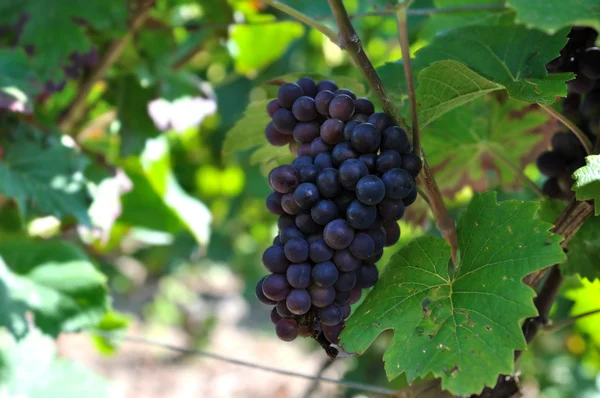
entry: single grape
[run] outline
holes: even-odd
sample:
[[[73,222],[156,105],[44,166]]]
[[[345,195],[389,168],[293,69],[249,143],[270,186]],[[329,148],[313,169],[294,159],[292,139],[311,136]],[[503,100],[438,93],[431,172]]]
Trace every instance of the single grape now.
[[[302,96],[297,99],[293,104],[292,108],[292,112],[294,116],[298,121],[303,122],[308,122],[312,121],[317,118],[318,113],[317,112],[314,99],[308,96]]]
[[[301,144],[309,144],[315,139],[319,137],[319,123],[315,121],[310,122],[305,122],[297,123],[294,128],[292,133],[293,139],[297,142]]]
[[[285,273],[290,263],[286,257],[282,246],[277,246],[273,245],[266,249],[263,253],[262,260],[263,264],[270,272],[275,273]]]
[[[271,117],[272,118],[275,112],[281,108],[281,106],[278,101],[279,100],[271,100],[267,105],[267,112],[270,118]]]
[[[385,113],[379,112],[373,114],[369,116],[367,122],[375,126],[378,130],[383,132],[389,127],[394,125],[393,119]],[[388,149],[393,149],[392,147]]]
[[[342,187],[338,180],[338,170],[333,168],[328,168],[321,171],[317,177],[316,186],[318,187],[319,191],[323,197],[328,198],[332,198],[338,195],[342,192]]]
[[[354,239],[348,248],[353,256],[359,259],[364,259],[372,255],[375,251],[375,244],[372,238],[368,234],[363,232],[358,232],[360,233],[356,233]]]
[[[322,90],[324,91],[319,91],[315,98],[315,103],[317,111],[320,115],[329,117],[329,107],[331,102],[335,96],[332,91],[326,90]]]
[[[311,78],[307,77],[303,77],[297,81],[297,83],[302,89],[305,95],[309,96],[314,98],[317,93],[317,88],[316,84]]]
[[[308,165],[312,165],[313,163],[313,158],[310,156],[300,156],[298,157],[292,161],[291,166],[297,170],[302,166]]]
[[[329,105],[329,113],[331,117],[344,121],[350,120],[355,110],[354,100],[349,96],[345,94],[339,94],[334,97],[331,101]]]
[[[281,242],[285,245],[290,239],[296,238],[300,239],[304,239],[304,234],[301,230],[296,227],[295,222],[295,218],[292,218],[292,219],[294,223],[292,226],[288,226],[283,228],[280,228],[280,238]]]
[[[325,225],[337,218],[338,213],[338,209],[334,201],[328,199],[324,199],[315,204],[311,209],[310,214],[315,223],[319,225]]]
[[[309,211],[304,211],[296,216],[296,225],[300,230],[306,234],[312,234],[320,232],[324,228],[313,220],[311,215]]]
[[[283,243],[282,245],[281,240],[278,234],[273,240],[272,245],[277,246],[283,246]]]
[[[374,174],[376,171],[376,162],[378,155],[375,153],[370,153],[366,154],[362,154],[357,158],[366,165],[369,172],[370,173]]]
[[[285,275],[281,274],[271,274],[266,277],[263,281],[262,286],[263,292],[266,297],[272,300],[277,301],[285,300],[291,288],[287,281]]]
[[[285,213],[281,205],[281,200],[282,194],[277,192],[273,192],[267,196],[266,202],[266,206],[269,212],[270,212],[275,215],[282,215]]]
[[[290,261],[294,263],[300,263],[304,262],[308,260],[308,243],[306,240],[299,238],[292,238],[286,242],[284,246],[284,251],[286,258]]]
[[[374,105],[369,99],[365,98],[357,98],[359,99],[355,99],[355,112],[359,114],[364,114],[368,116],[369,116],[374,113],[375,109],[374,110]]]
[[[347,141],[351,140],[352,133],[355,127],[361,123],[361,122],[352,120],[346,123],[343,130],[343,139]]]
[[[353,149],[351,143],[346,141],[338,144],[334,147],[332,153],[332,157],[334,165],[339,167],[343,162],[349,159],[354,159],[358,157],[358,153]]]
[[[275,305],[276,301],[272,300],[266,296],[263,292],[263,283],[267,276],[265,276],[257,283],[255,291],[256,296],[259,301],[264,304],[269,305]]]
[[[401,127],[397,126],[391,126],[383,130],[381,144],[381,149],[389,149],[397,151],[398,153],[402,155],[410,153],[411,149],[410,142],[406,133]]]
[[[282,194],[281,202],[281,206],[285,213],[289,214],[290,215],[295,215],[299,214],[302,210],[298,205],[296,202],[292,193],[288,193],[283,195]]]
[[[328,287],[320,287],[316,285],[311,285],[308,289],[309,294],[313,305],[320,308],[325,307],[329,305],[334,302],[336,295],[336,291],[332,286]]]
[[[313,205],[319,201],[320,197],[319,190],[315,184],[307,182],[298,185],[293,195],[295,201],[300,208],[305,209],[310,209]]]
[[[310,155],[310,144],[308,143],[304,144],[302,144],[298,146],[297,153],[294,155],[298,156],[301,156]],[[290,145],[292,144],[291,142]]]
[[[333,326],[322,325],[323,333],[325,337],[330,343],[334,344],[338,344],[339,342],[339,336],[344,328],[344,324],[343,322]]]
[[[355,200],[356,200],[356,196],[354,192],[349,190],[343,190],[338,196],[333,199],[337,207],[339,214],[345,214],[350,204]]]
[[[315,263],[319,263],[328,261],[332,259],[334,252],[325,242],[322,238],[309,243],[309,259]]]
[[[422,162],[419,156],[412,153],[402,156],[402,164],[401,168],[407,170],[412,177],[416,178],[420,172],[422,168]]]
[[[406,197],[402,199],[404,206],[407,207],[414,203],[416,201],[418,192],[417,193],[416,185],[411,192]]]
[[[348,302],[350,305],[354,304],[359,301],[362,295],[362,289],[360,286],[356,285],[350,292],[350,297]]]
[[[377,158],[376,163],[376,167],[377,173],[382,174],[394,168],[398,168],[402,167],[403,159],[400,155],[396,150],[386,149],[388,150],[382,150]]]
[[[339,167],[339,181],[341,185],[345,188],[349,190],[354,190],[359,180],[369,174],[369,171],[367,167],[364,163],[357,159],[348,159],[343,162]]]
[[[368,264],[370,265],[361,265],[356,272],[357,281],[357,285],[364,289],[374,286],[378,279],[379,274],[377,266]]]
[[[333,167],[333,163],[332,156],[330,153],[325,152],[318,154],[315,158],[314,163],[319,169],[323,169]]]
[[[350,272],[355,270],[361,265],[361,261],[352,255],[348,249],[344,249],[342,250],[338,250],[334,253],[332,262],[337,266],[340,271],[345,272]]]
[[[319,167],[315,165],[307,165],[300,167],[298,171],[301,183],[308,182],[315,183],[318,175],[320,171]]]
[[[320,132],[320,136],[323,140],[329,144],[334,145],[338,144],[344,140],[344,131],[345,125],[342,121],[338,119],[332,118],[333,119],[328,119],[321,125]]]
[[[374,175],[367,175],[359,180],[356,185],[356,194],[358,200],[367,205],[377,205],[386,195],[387,187],[382,179]],[[398,171],[402,169],[394,169]],[[383,176],[387,175],[387,173]]]
[[[292,109],[294,102],[299,98],[305,94],[302,89],[298,84],[294,83],[284,83],[280,88],[278,92],[278,98],[279,104],[283,107],[288,109]]]
[[[283,318],[290,319],[288,318],[293,318],[295,315],[291,312],[289,310],[286,305],[286,300],[278,301],[275,307],[278,314]]]
[[[390,246],[394,244],[399,240],[401,232],[398,223],[395,221],[386,221],[383,225],[386,235],[386,246]]]
[[[299,177],[297,171],[291,166],[287,165],[283,165],[275,168],[269,173],[268,178],[269,184],[274,191],[281,193],[287,193],[291,191],[298,186],[299,182]]]
[[[336,281],[337,281],[339,274],[338,270],[332,262],[328,261],[326,262],[318,263],[313,266],[311,271],[312,281],[318,286],[322,287],[326,287],[333,286]]]
[[[346,212],[346,218],[348,223],[352,228],[359,229],[365,229],[370,228],[374,221],[377,215],[377,209],[375,206],[367,205],[358,200],[354,200],[349,206]]]
[[[335,95],[337,96],[343,94],[347,95],[353,99],[354,100],[356,100],[356,96],[353,91],[343,88],[335,91],[334,94]]]
[[[338,90],[338,86],[333,81],[329,80],[322,80],[324,81],[320,81],[317,85],[317,91],[320,92],[327,90],[333,93],[334,92]]]
[[[380,227],[375,229],[371,229],[365,232],[366,233],[371,237],[374,242],[375,248],[376,251],[384,248],[386,244],[386,235],[385,230],[382,228],[384,227]]]
[[[378,211],[380,216],[385,220],[393,220],[395,221],[400,219],[403,217],[405,210],[405,206],[402,200],[397,200],[385,199],[377,205]]]
[[[271,322],[275,325],[279,320],[284,319],[278,313],[275,306],[273,308],[270,314],[270,318]]]
[[[332,221],[326,225],[323,234],[324,239],[328,246],[335,250],[339,250],[344,249],[348,247],[352,241],[354,237],[354,232],[353,228],[349,225],[347,221],[343,219],[338,219]]]
[[[318,315],[320,319],[323,324],[329,326],[333,326],[343,321],[343,307],[336,303],[332,303],[332,304],[326,307],[319,310]]]
[[[389,199],[402,199],[408,195],[415,186],[414,179],[406,170],[397,168],[387,171],[381,178],[385,187],[385,197]]]
[[[561,189],[558,184],[558,181],[556,177],[551,177],[553,178],[550,178],[543,184],[542,189],[543,193],[547,195],[548,197],[558,199],[562,197],[561,193],[562,193]]]
[[[374,264],[378,262],[383,256],[384,252],[383,248],[375,250],[371,255],[370,255],[364,259],[364,263],[370,264]]]
[[[586,157],[585,150],[583,146],[574,134],[570,132],[559,132],[554,134],[551,140],[552,147],[554,152],[561,154],[566,160],[570,161]],[[589,97],[589,95],[585,98]]]
[[[294,116],[291,111],[282,108],[282,109],[277,110],[273,116],[272,122],[276,129],[283,134],[292,135],[297,122],[296,118]]]
[[[549,177],[555,177],[564,172],[569,164],[568,160],[560,153],[553,151],[545,151],[539,155],[536,161],[537,166],[541,173]]]
[[[355,272],[341,272],[338,277],[337,281],[335,282],[334,287],[338,293],[339,292],[349,291],[354,287],[356,283],[356,276]]]
[[[279,339],[283,341],[289,342],[294,340],[298,337],[299,331],[299,327],[297,321],[292,319],[281,319],[275,326],[276,333]]]
[[[287,307],[293,314],[298,315],[302,315],[306,313],[310,310],[311,306],[311,302],[309,293],[303,289],[293,289],[287,297],[286,302]]]
[[[272,122],[269,122],[265,129],[265,138],[271,145],[276,146],[284,146],[290,142],[290,136],[282,133],[278,130],[277,130]]]
[[[331,151],[331,146],[324,141],[319,137],[318,137],[311,142],[310,147],[310,154],[311,156],[315,156],[321,153],[327,153]]]
[[[362,123],[355,127],[352,133],[351,142],[353,148],[357,151],[361,153],[365,153],[376,152],[380,146],[381,140],[381,132],[373,124],[367,123]]]

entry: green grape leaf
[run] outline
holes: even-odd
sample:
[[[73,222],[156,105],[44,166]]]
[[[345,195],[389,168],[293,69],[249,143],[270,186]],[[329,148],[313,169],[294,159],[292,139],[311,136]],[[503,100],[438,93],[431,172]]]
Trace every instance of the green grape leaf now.
[[[77,21],[83,21],[102,32],[109,32],[120,33],[117,29],[124,28],[127,14],[126,3],[120,0],[90,0],[73,2],[67,1],[61,1],[49,3],[43,0],[5,0],[0,5],[0,24],[13,24],[25,14],[29,17],[19,37],[19,45],[24,46],[32,46],[35,52],[34,67],[40,78],[44,80],[61,80],[65,74],[61,68],[70,64],[69,55],[76,52],[85,53],[90,50],[90,41],[86,34],[86,29]]]
[[[281,56],[294,40],[299,39],[304,33],[304,27],[298,22],[290,21],[263,24],[235,25],[232,29],[229,36],[236,70],[242,74],[250,74],[269,65],[281,57]]]
[[[564,201],[548,198],[541,201],[540,209],[538,210],[537,217],[545,222],[554,223],[561,212],[565,209],[566,205]]]
[[[592,311],[600,309],[600,280],[589,281],[582,278],[580,286],[569,290],[564,294],[566,298],[574,301],[574,305],[571,309],[571,316],[577,316]],[[576,328],[589,335],[596,345],[600,346],[600,333],[597,332],[600,330],[600,314],[596,314],[578,319],[575,323]]]
[[[265,128],[271,119],[267,113],[266,108],[270,100],[252,102],[245,111],[243,117],[237,121],[233,127],[228,131],[224,142],[222,151],[224,158],[230,160],[238,152],[245,151],[263,145],[268,144],[264,134]]]
[[[109,398],[109,384],[90,370],[78,364],[59,358],[56,354],[56,344],[51,338],[41,335],[36,329],[16,345],[5,342],[0,343],[0,384],[2,388],[3,396],[15,397],[46,397],[79,398],[83,396],[87,398]]]
[[[455,109],[433,122],[422,134],[423,147],[427,149],[428,160],[442,189],[454,190],[466,183],[483,180],[491,184],[495,182],[508,187],[512,185],[517,177],[513,164],[519,167],[521,161],[542,138],[539,134],[524,134],[528,131],[540,126],[547,121],[548,116],[538,112],[527,112],[520,116],[515,115],[521,113],[527,104],[510,98],[501,104],[491,97],[482,97],[475,101]]]
[[[36,241],[20,239],[11,239],[0,242],[0,255],[5,264],[0,264],[0,280],[6,287],[8,296],[11,301],[27,307],[27,311],[33,311],[36,326],[49,335],[56,336],[61,332],[72,332],[97,325],[109,306],[105,276],[97,270],[87,256],[76,247],[69,243],[57,241]]]
[[[527,29],[521,26],[467,26],[435,37],[430,44],[417,51],[412,67],[417,73],[437,61],[452,60],[460,62],[484,78],[505,88],[511,97],[532,103],[552,104],[558,96],[566,96],[566,86],[565,81],[573,79],[573,74],[568,73],[548,75],[545,68],[546,63],[559,56],[560,51],[566,42],[567,29],[550,36],[540,31]],[[383,65],[377,69],[390,92],[406,93],[402,62],[397,61]],[[450,78],[460,80],[465,77],[458,75]],[[423,98],[417,98],[419,103]]]
[[[578,200],[595,200],[595,215],[600,215],[600,155],[593,155],[586,158],[586,166],[579,168],[573,175],[575,182],[573,189],[575,192]]]
[[[535,0],[508,0],[506,4],[517,12],[517,21],[524,24],[528,27],[532,27],[546,31],[552,34],[561,28],[572,25],[590,26],[600,31],[600,3],[596,1],[584,0],[573,0],[569,1],[557,0],[545,0],[542,2]]]
[[[30,114],[33,110],[33,106],[31,97],[39,94],[39,88],[35,84],[36,78],[29,65],[26,55],[22,49],[0,49],[0,109],[7,109],[14,112],[20,112]]]
[[[592,280],[600,278],[600,264],[597,262],[600,257],[600,217],[589,217],[567,244],[568,254],[568,259],[565,263],[561,264],[561,271],[565,274],[573,274],[577,273],[582,277]]]
[[[13,299],[10,295],[10,293],[0,277],[0,308],[3,308],[0,312],[0,327],[5,327],[11,333],[14,338],[18,340],[27,335],[28,329],[25,314],[27,307],[23,302]],[[1,260],[0,257],[0,267],[4,267]]]
[[[41,215],[53,215],[60,219],[69,215],[73,216],[81,223],[87,226],[91,226],[90,218],[88,212],[89,200],[85,180],[81,175],[88,163],[87,159],[71,148],[64,145],[54,136],[44,136],[32,126],[23,123],[0,127],[0,132],[4,137],[0,140],[0,144],[4,147],[5,157],[0,160],[0,193],[17,201],[20,209],[26,216],[32,212]],[[8,139],[8,135],[12,135],[13,139]]]
[[[550,224],[533,219],[539,203],[512,201],[497,203],[495,193],[475,194],[459,221],[457,229],[459,246],[456,271],[450,271],[450,247],[443,239],[432,237],[421,237],[415,239],[396,253],[384,270],[378,283],[348,321],[341,335],[341,345],[348,352],[363,353],[379,334],[388,329],[394,329],[394,335],[384,355],[386,373],[390,380],[405,372],[409,381],[432,374],[442,379],[442,388],[463,396],[481,392],[485,386],[494,386],[499,374],[512,374],[514,350],[527,347],[519,324],[523,319],[537,315],[532,300],[536,293],[520,281],[527,274],[562,261],[565,256],[559,244],[563,238],[550,232]]]

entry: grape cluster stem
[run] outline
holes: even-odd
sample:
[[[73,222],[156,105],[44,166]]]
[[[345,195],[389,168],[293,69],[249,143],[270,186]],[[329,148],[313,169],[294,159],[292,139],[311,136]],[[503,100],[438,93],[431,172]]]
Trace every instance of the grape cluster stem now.
[[[574,123],[565,116],[548,105],[541,105],[539,106],[560,122],[572,132],[579,140],[584,147],[587,154],[591,154],[593,152],[592,145],[591,141],[587,138],[584,132]]]

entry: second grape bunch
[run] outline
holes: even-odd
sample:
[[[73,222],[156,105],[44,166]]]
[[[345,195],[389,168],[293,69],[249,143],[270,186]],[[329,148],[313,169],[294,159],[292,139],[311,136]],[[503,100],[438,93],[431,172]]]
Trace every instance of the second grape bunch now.
[[[324,80],[317,83],[309,78],[303,78],[294,83],[285,83],[280,87],[277,98],[268,104],[267,111],[272,120],[266,127],[265,134],[267,141],[276,146],[289,145],[296,158],[290,165],[278,166],[270,172],[268,179],[273,192],[267,197],[266,204],[270,212],[279,216],[279,232],[272,245],[264,252],[263,262],[270,274],[259,281],[256,291],[258,299],[265,304],[273,306],[271,318],[279,338],[290,342],[298,336],[313,337],[325,347],[339,342],[339,335],[351,311],[350,305],[359,301],[363,289],[373,287],[378,279],[378,269],[375,264],[382,257],[384,247],[394,245],[400,238],[399,220],[403,217],[406,208],[417,199],[415,180],[421,169],[421,158],[413,153],[407,134],[387,114],[375,112],[374,104],[367,98],[358,98],[351,90],[340,88],[332,81]]]

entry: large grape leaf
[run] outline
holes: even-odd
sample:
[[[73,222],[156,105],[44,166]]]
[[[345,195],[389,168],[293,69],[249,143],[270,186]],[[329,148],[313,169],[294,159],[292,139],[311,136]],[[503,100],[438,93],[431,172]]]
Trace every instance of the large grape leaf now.
[[[595,215],[600,215],[600,155],[593,155],[586,158],[586,165],[575,171],[573,175],[575,182],[573,189],[575,192],[578,200],[595,200]]]
[[[573,74],[560,74],[548,75],[545,68],[546,63],[559,56],[560,50],[567,41],[567,29],[550,36],[540,31],[527,29],[522,26],[467,26],[435,37],[431,44],[416,52],[412,67],[418,72],[437,61],[452,60],[460,62],[484,78],[505,88],[511,97],[533,103],[552,104],[556,97],[566,95],[566,86],[564,82],[573,78]],[[390,92],[405,93],[405,83],[402,62],[398,61],[381,66],[378,71]],[[472,80],[460,74],[449,75],[450,80]],[[453,86],[460,84],[454,81]],[[424,101],[421,97],[418,102]]]
[[[565,26],[576,25],[590,26],[600,31],[600,2],[593,0],[546,0],[542,1],[534,0],[508,0],[507,5],[515,10],[517,14],[517,21],[526,25],[552,33]]]
[[[82,173],[88,164],[87,158],[61,143],[55,136],[44,136],[31,126],[23,123],[0,126],[1,137],[0,144],[4,147],[5,157],[0,160],[0,193],[16,200],[21,211],[26,215],[31,212],[41,215],[51,215],[62,218],[68,215],[75,216],[80,223],[90,226],[88,193]]]
[[[93,372],[76,363],[61,359],[56,354],[56,344],[51,338],[41,335],[36,329],[28,337],[17,344],[5,342],[0,342],[0,383],[3,397],[20,397],[25,398],[44,397],[79,398],[84,396],[88,398],[106,398],[110,396],[108,383]]]
[[[6,296],[13,303],[12,308],[15,312],[14,317],[18,320],[23,306],[35,315],[35,324],[45,333],[56,337],[61,332],[75,331],[97,325],[109,307],[105,275],[97,271],[88,257],[76,247],[66,242],[54,241],[36,241],[21,239],[10,239],[0,242],[0,256],[5,264],[0,263],[0,281],[6,288]],[[7,324],[9,328],[21,327],[19,323]]]
[[[456,272],[450,269],[450,248],[443,239],[432,237],[417,238],[397,252],[384,270],[378,283],[348,322],[341,336],[341,343],[345,351],[363,353],[380,333],[387,329],[394,329],[394,335],[384,355],[386,373],[390,380],[405,372],[409,381],[431,374],[442,378],[442,387],[458,395],[468,395],[479,392],[486,386],[494,386],[499,374],[511,374],[513,370],[513,351],[527,347],[519,324],[524,318],[537,315],[532,300],[536,293],[520,281],[525,275],[563,260],[565,256],[559,244],[562,238],[549,232],[551,224],[533,219],[538,205],[534,202],[509,201],[498,203],[494,193],[476,194],[459,221],[457,230],[459,245]]]
[[[39,76],[44,79],[59,80],[65,75],[61,67],[69,64],[69,54],[76,52],[86,53],[90,48],[90,41],[80,21],[84,21],[100,31],[118,34],[117,28],[124,28],[127,12],[126,3],[120,0],[57,1],[49,2],[45,0],[3,0],[0,4],[0,24],[12,24],[19,20],[23,15],[27,15],[28,19],[19,37],[19,45],[24,46],[32,46],[35,55],[34,60],[34,67]]]
[[[432,123],[422,134],[423,147],[427,150],[428,161],[434,169],[436,178],[442,189],[454,189],[465,180],[476,181],[492,178],[500,184],[507,186],[515,182],[516,174],[514,167],[521,167],[521,158],[528,154],[535,145],[543,138],[539,135],[525,133],[530,130],[540,126],[548,119],[547,115],[537,112],[527,112],[520,116],[516,116],[527,104],[510,98],[502,103],[488,97],[479,99],[459,108],[453,110]],[[493,175],[487,172],[493,170]]]
[[[600,280],[589,281],[582,278],[581,286],[568,290],[564,295],[575,302],[571,310],[571,315],[575,316],[599,309],[600,307]],[[599,347],[600,345],[600,333],[597,332],[600,330],[600,314],[595,314],[577,320],[575,324],[578,329],[588,334]]]

